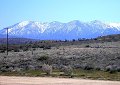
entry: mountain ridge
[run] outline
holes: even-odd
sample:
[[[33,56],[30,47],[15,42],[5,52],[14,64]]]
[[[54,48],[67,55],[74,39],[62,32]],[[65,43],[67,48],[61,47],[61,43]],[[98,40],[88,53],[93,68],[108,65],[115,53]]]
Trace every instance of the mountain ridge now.
[[[82,22],[78,20],[73,20],[75,21],[71,21],[67,23],[57,22],[59,21],[49,22],[44,22],[28,21],[24,21],[16,24],[9,27],[8,27],[9,29],[8,30],[9,36],[15,36],[19,38],[24,38],[39,39],[44,40],[63,40],[67,39],[69,40],[81,38],[85,38],[89,39],[91,38],[95,38],[99,36],[103,36],[113,34],[120,34],[120,24],[115,23],[107,24],[100,21],[96,20],[89,22]],[[0,35],[5,35],[6,33],[6,29],[2,29],[1,31],[0,29]]]

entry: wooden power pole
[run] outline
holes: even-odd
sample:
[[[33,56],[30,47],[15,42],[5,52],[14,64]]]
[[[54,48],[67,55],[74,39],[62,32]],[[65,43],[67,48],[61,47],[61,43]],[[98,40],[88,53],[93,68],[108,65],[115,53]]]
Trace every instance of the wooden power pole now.
[[[8,54],[8,28],[6,28],[7,32],[7,41],[6,46],[7,56]]]

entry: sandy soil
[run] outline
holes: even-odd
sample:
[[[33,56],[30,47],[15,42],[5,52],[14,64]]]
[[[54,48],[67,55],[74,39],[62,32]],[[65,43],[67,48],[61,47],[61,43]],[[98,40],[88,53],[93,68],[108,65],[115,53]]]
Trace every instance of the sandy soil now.
[[[0,76],[0,85],[120,85],[120,81],[108,81],[96,80],[92,80],[78,79],[72,79],[58,78],[53,78],[39,77],[14,77]]]

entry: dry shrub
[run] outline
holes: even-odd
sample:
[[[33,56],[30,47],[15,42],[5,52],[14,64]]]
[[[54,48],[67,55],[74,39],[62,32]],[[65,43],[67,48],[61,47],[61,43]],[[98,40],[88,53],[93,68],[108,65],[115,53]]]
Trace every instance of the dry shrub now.
[[[42,66],[42,70],[48,75],[50,75],[52,72],[52,66],[45,64]]]

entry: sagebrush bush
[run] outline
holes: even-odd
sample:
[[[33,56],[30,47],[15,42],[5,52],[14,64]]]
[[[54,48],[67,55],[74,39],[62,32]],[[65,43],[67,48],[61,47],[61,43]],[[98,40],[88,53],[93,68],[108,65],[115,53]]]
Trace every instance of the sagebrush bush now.
[[[111,67],[110,65],[106,67],[105,70],[106,71],[110,71],[112,69],[112,65]]]
[[[94,69],[98,71],[102,70],[98,67],[96,68]]]
[[[43,50],[50,49],[51,49],[51,46],[49,45],[47,45],[43,47]]]
[[[84,70],[90,70],[95,69],[91,66],[87,65],[84,67]]]
[[[110,73],[114,73],[118,70],[117,69],[115,65],[110,65],[106,67],[106,71]]]
[[[120,67],[118,67],[116,68],[117,72],[120,72]]]
[[[52,72],[52,66],[45,64],[42,66],[42,70],[48,75],[50,75]]]
[[[64,75],[72,75],[73,71],[72,67],[70,66],[63,66],[61,70],[64,72]]]

